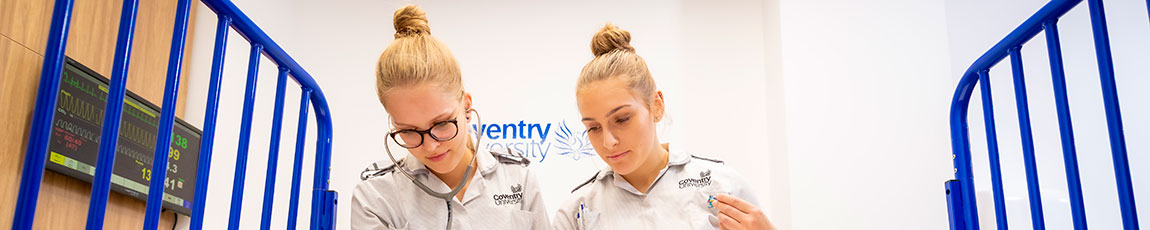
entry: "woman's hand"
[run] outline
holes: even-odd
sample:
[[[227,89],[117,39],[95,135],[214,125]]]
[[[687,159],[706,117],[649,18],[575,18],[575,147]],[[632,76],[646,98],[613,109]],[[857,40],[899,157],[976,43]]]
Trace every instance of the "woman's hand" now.
[[[758,207],[739,198],[725,194],[719,194],[715,197],[717,201],[714,206],[720,211],[718,217],[720,224],[720,228],[726,230],[776,230],[767,217]]]

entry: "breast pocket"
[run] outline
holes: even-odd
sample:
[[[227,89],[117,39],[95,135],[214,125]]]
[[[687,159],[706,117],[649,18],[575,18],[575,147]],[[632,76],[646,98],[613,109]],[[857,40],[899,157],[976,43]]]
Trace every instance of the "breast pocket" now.
[[[511,216],[507,219],[507,228],[502,229],[534,229],[535,222],[535,214],[531,212],[522,210],[512,210],[510,213]]]
[[[576,220],[577,229],[585,230],[589,230],[608,229],[607,227],[602,227],[600,223],[599,224],[600,216],[598,212],[589,211],[584,213],[586,215],[581,215]]]
[[[690,222],[691,229],[719,229],[718,214],[718,209],[716,207],[717,200],[709,199],[713,196],[722,193],[715,191],[696,191],[686,199],[686,209],[684,213],[689,216],[684,217]]]
[[[475,210],[469,211],[470,215],[468,218],[469,225],[474,227],[470,229],[533,229],[535,224],[534,213],[522,210],[503,208],[491,208],[489,209]]]

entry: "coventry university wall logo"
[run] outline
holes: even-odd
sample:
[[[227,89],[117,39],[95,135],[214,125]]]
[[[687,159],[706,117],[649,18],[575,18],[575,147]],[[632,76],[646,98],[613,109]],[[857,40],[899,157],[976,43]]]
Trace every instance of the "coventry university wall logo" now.
[[[564,121],[552,123],[529,123],[521,119],[520,121],[501,124],[497,123],[478,125],[472,124],[471,129],[477,135],[481,135],[485,139],[480,143],[488,149],[502,149],[506,148],[521,153],[526,157],[540,163],[548,159],[549,155],[567,156],[574,160],[580,160],[587,156],[596,155],[584,129],[573,129]]]
[[[570,156],[572,159],[577,160],[584,156],[595,156],[593,148],[587,136],[587,131],[576,132],[572,132],[564,120],[560,126],[560,127],[556,132],[558,148],[561,152],[557,153],[561,156]]]

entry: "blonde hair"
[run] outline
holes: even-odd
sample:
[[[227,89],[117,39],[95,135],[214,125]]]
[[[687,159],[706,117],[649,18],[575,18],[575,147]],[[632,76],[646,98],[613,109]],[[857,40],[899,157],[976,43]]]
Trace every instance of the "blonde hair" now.
[[[644,60],[635,53],[635,49],[630,45],[631,37],[630,33],[611,24],[607,24],[594,35],[591,42],[591,50],[596,57],[583,67],[577,83],[577,91],[594,82],[610,79],[620,79],[627,83],[633,93],[642,98],[646,104],[650,106],[657,90],[654,80],[650,73]]]
[[[377,92],[381,105],[389,91],[397,87],[408,86],[427,83],[438,84],[446,93],[456,93],[462,96],[463,90],[460,67],[447,46],[431,35],[425,11],[414,5],[407,5],[396,10],[394,14],[395,40],[382,52],[377,65]]]
[[[396,32],[393,41],[382,53],[377,63],[377,93],[380,101],[385,107],[384,98],[390,90],[399,87],[411,86],[421,84],[437,84],[444,92],[457,94],[461,100],[465,93],[462,83],[461,73],[459,65],[447,46],[431,35],[430,30],[425,12],[417,6],[409,4],[396,10],[393,19]],[[466,147],[472,151],[477,149],[476,143],[471,138],[467,138]]]

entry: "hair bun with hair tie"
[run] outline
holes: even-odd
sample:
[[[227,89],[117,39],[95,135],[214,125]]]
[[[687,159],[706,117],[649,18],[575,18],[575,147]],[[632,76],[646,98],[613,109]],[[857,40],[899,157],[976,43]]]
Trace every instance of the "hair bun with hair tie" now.
[[[395,38],[411,37],[421,35],[430,35],[430,30],[425,12],[417,6],[413,5],[407,5],[395,11],[394,16]]]
[[[593,54],[597,57],[616,50],[620,50],[626,52],[633,52],[636,50],[630,45],[631,37],[629,32],[618,27],[612,24],[608,23],[597,32],[594,36],[591,43],[591,47]]]

